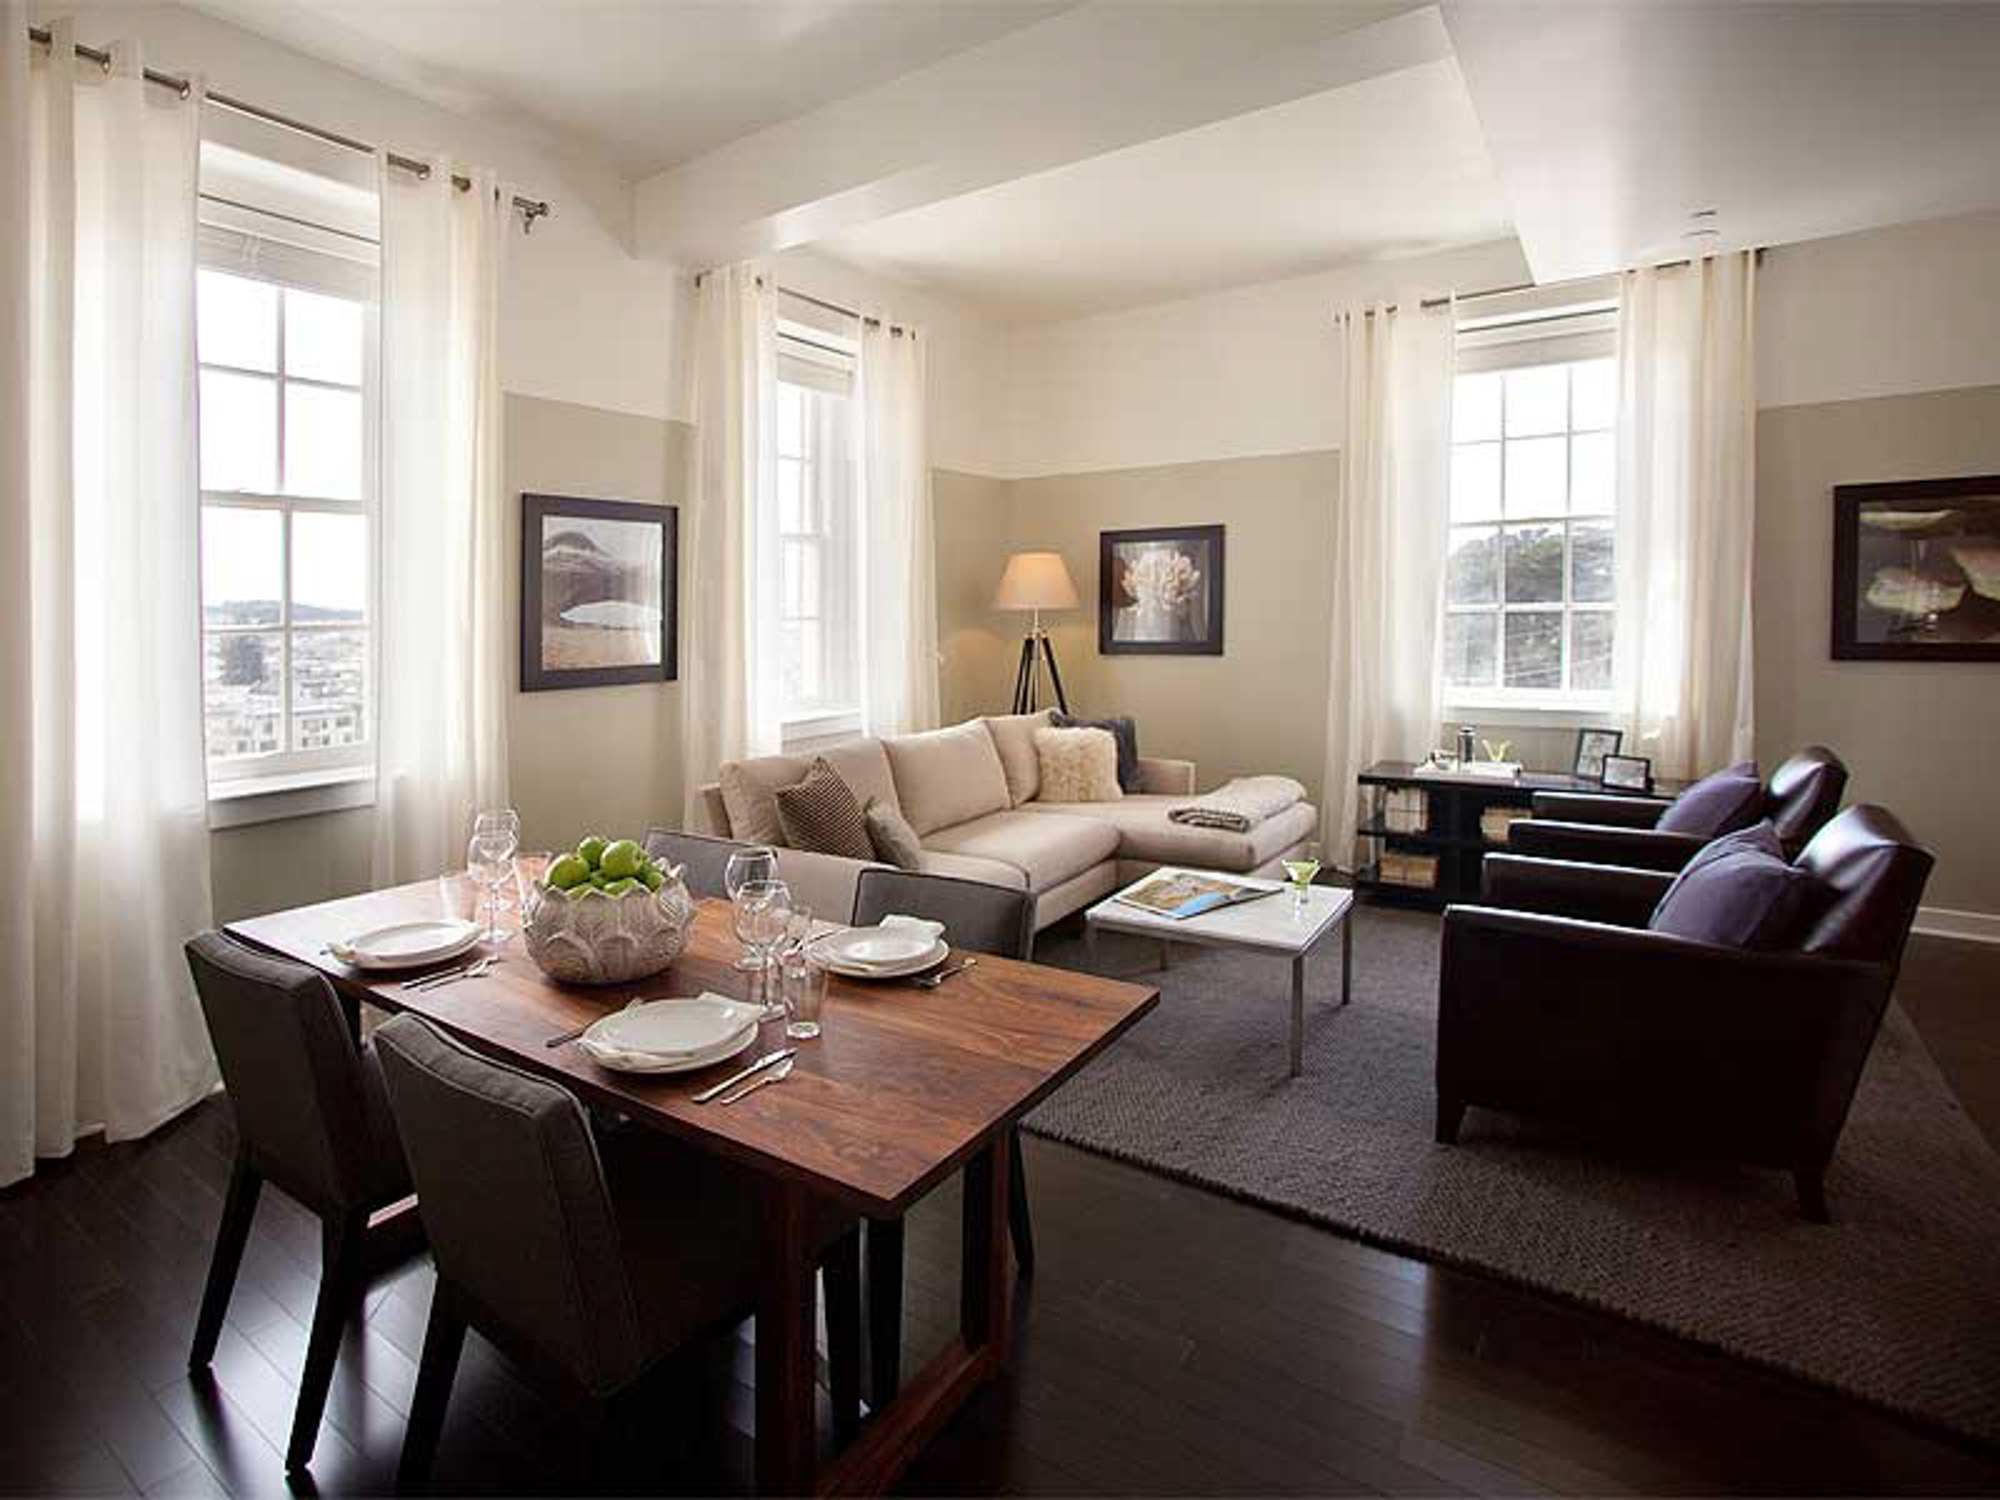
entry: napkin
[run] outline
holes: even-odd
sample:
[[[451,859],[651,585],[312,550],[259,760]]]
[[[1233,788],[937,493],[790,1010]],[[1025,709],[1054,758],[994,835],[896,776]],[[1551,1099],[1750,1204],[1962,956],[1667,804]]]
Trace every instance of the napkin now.
[[[883,929],[907,929],[925,936],[933,943],[942,939],[946,930],[945,924],[908,915],[891,914],[884,916],[877,926]],[[841,961],[852,968],[862,970],[882,970],[901,968],[908,960],[871,961],[844,955]]]

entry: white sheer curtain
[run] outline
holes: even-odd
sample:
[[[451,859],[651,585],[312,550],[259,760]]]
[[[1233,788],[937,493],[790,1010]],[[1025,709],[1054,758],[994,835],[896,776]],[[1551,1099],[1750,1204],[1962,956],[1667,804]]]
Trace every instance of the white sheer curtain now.
[[[507,801],[506,713],[511,641],[505,610],[507,496],[502,486],[502,409],[497,366],[499,288],[510,226],[510,196],[487,174],[437,160],[424,178],[379,161],[382,231],[380,356],[382,398],[379,523],[378,782],[372,868],[378,885],[421,878],[461,865],[475,809]],[[453,172],[471,177],[471,190],[455,189]]]
[[[862,320],[858,373],[861,440],[862,550],[861,578],[864,733],[895,734],[936,727],[939,713],[933,505],[926,436],[926,343],[919,330],[890,325],[888,319]]]
[[[58,20],[47,61],[31,64],[21,8],[0,9],[0,78],[6,159],[0,177],[10,229],[0,250],[0,334],[8,367],[0,383],[4,583],[0,590],[0,841],[14,868],[0,919],[0,1185],[32,1173],[36,1156],[67,1155],[79,1134],[101,1127],[111,1141],[138,1137],[203,1097],[218,1079],[180,945],[210,922],[201,672],[194,309],[199,96],[186,100],[143,83],[137,49],[116,44],[110,74],[75,62],[71,25]]]
[[[1752,560],[1755,470],[1754,255],[1748,252],[1704,259],[1681,269],[1628,271],[1621,286],[1618,443],[1619,677],[1637,753],[1652,758],[1656,775],[1693,776],[1753,755]]]
[[[1345,868],[1352,862],[1358,811],[1356,776],[1378,758],[1419,759],[1435,742],[1441,715],[1439,627],[1447,518],[1455,314],[1450,307],[1423,311],[1412,294],[1396,310],[1381,306],[1347,311],[1336,319],[1344,341],[1345,431],[1341,452],[1341,489],[1334,515],[1334,586],[1323,805],[1324,860]]]
[[[781,743],[780,646],[776,630],[777,556],[771,537],[776,372],[775,296],[758,269],[746,264],[711,270],[699,282],[695,374],[697,469],[694,502],[685,518],[686,598],[682,616],[682,744],[686,824],[701,827],[700,786],[714,780],[723,761],[778,752]]]

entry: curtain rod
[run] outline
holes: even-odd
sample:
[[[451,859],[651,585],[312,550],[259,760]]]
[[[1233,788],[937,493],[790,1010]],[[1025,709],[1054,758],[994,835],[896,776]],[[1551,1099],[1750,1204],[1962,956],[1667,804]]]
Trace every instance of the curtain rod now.
[[[1420,310],[1431,311],[1454,304],[1494,298],[1527,291],[1548,290],[1603,281],[1622,272],[1607,272],[1598,275],[1568,278],[1542,283],[1529,282],[1484,289],[1468,293],[1421,299]],[[1657,271],[1683,269],[1697,263],[1694,257],[1683,258],[1655,264],[1647,268]],[[1769,247],[1758,247],[1752,252],[1757,262],[1761,265]],[[1397,311],[1397,304],[1392,303],[1380,310],[1390,312]],[[1376,310],[1368,309],[1370,315]]]
[[[368,156],[376,153],[376,146],[296,119],[213,90],[205,94],[206,101],[224,109]],[[517,194],[512,197],[512,206],[523,215],[524,232],[531,232],[534,221],[553,212],[547,200],[530,199]],[[173,90],[185,100],[192,92],[190,80],[144,67],[142,76],[146,82]],[[409,171],[422,179],[430,176],[430,164],[392,151],[383,152],[389,165]],[[113,63],[112,53],[79,42],[74,45],[75,54],[109,72]],[[31,43],[47,47],[54,46],[51,30],[30,25],[28,32]],[[460,191],[469,191],[473,185],[469,177],[453,174],[452,183]]]
[[[884,326],[881,319],[863,314],[859,311],[780,284],[774,284],[778,292],[837,315],[851,318],[868,327]],[[915,335],[915,331],[901,325],[889,324],[892,336]],[[692,279],[698,289],[710,273],[707,269],[696,273]],[[758,283],[763,284],[761,276]]]

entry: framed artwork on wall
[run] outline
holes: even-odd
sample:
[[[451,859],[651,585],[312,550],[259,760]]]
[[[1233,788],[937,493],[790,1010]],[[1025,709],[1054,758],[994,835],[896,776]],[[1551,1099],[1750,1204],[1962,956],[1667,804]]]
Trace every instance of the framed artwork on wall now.
[[[520,652],[523,692],[676,680],[678,508],[622,501],[522,493]]]
[[[1222,655],[1224,650],[1224,568],[1225,526],[1214,525],[1108,531],[1100,533],[1099,606],[1099,649],[1102,654]]]
[[[1832,657],[1837,660],[2000,661],[2000,475],[1836,486],[1834,492]]]

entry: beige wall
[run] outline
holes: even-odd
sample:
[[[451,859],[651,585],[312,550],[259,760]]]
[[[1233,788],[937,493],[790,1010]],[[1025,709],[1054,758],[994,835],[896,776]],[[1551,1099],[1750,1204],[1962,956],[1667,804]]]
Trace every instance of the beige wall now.
[[[1759,416],[1756,604],[1757,739],[1760,757],[1769,764],[1800,744],[1817,741],[1834,746],[1851,765],[1850,799],[1879,802],[1896,811],[1939,856],[1926,906],[2000,914],[2000,802],[1993,794],[1992,773],[2000,740],[2000,665],[1958,663],[1836,662],[1830,658],[1831,490],[1835,484],[2000,473],[2000,385],[1769,409]]]
[[[939,469],[933,473],[941,707],[944,723],[954,723],[983,713],[1002,712],[1009,706],[1025,617],[1002,614],[991,609],[992,597],[1008,552],[1012,517],[1011,487],[999,479]]]

